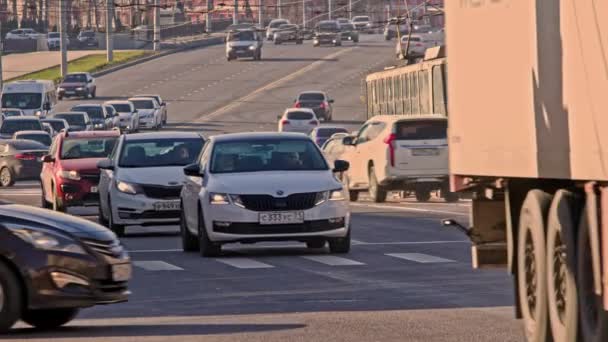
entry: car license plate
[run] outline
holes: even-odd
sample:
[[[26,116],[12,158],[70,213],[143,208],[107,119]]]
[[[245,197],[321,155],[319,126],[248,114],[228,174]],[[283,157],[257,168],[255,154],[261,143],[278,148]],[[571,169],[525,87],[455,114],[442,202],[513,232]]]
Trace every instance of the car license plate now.
[[[261,225],[267,225],[290,224],[298,224],[304,222],[304,212],[300,211],[296,211],[294,212],[268,212],[259,214],[259,221]]]
[[[75,92],[73,91],[66,91],[65,94],[70,95],[75,94]]]
[[[154,210],[157,211],[165,211],[180,210],[181,206],[179,201],[168,201],[166,202],[158,202],[154,204]]]
[[[127,263],[125,264],[118,264],[112,265],[111,269],[112,273],[112,277],[113,281],[121,282],[126,281],[128,281],[131,277],[132,272],[132,268],[131,264]]]
[[[426,148],[428,149],[422,148],[420,149],[413,149],[412,154],[414,156],[434,156],[439,155],[439,151],[438,149]]]
[[[97,186],[93,186],[90,188],[90,192],[93,193],[98,193],[98,188]]]

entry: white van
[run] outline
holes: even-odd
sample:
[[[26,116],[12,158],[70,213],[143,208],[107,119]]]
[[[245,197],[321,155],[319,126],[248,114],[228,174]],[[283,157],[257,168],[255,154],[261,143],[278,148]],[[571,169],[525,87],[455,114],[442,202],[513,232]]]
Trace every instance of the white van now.
[[[52,81],[46,80],[25,80],[21,81],[17,81],[4,84],[1,97],[2,108],[17,108],[22,110],[25,115],[34,115],[43,118],[52,111],[57,102],[56,90],[55,85]]]

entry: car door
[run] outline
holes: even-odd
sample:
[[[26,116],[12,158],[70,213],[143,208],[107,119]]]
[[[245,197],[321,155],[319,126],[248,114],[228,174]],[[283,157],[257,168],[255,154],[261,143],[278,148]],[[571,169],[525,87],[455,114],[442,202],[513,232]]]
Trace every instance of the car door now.
[[[115,170],[100,169],[100,177],[98,187],[100,202],[103,212],[109,214],[110,210],[108,203],[110,188],[113,185],[114,179]],[[118,163],[117,163],[122,147],[122,138],[117,142],[117,146],[113,150],[109,157],[109,158],[117,168]]]
[[[187,225],[191,230],[195,231],[198,223],[198,201],[204,180],[202,177],[186,176],[184,182],[184,186],[182,192],[182,208]],[[212,148],[210,147],[211,143],[207,141],[202,149],[198,163],[201,171],[205,170],[210,153]]]
[[[383,153],[385,151],[379,151],[374,148],[373,140],[378,136],[385,126],[385,124],[381,122],[369,122],[359,133],[355,147],[355,154],[353,160],[355,162],[356,172],[351,176],[351,180],[358,184],[367,184],[368,180],[369,161],[373,161],[375,154]]]
[[[367,167],[360,157],[361,150],[363,149],[364,145],[367,141],[367,132],[371,127],[371,123],[367,123],[362,126],[354,140],[354,145],[351,150],[351,154],[349,160],[351,164],[348,173],[350,179],[352,183],[361,183],[362,176],[365,172],[361,169],[366,169]]]

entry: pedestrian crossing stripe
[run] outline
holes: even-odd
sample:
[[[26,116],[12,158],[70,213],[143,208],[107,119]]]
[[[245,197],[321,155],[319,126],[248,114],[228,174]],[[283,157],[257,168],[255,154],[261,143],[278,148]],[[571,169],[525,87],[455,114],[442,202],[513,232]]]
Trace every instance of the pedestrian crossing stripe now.
[[[385,255],[397,258],[403,259],[420,263],[446,263],[455,262],[454,260],[446,259],[430,255],[419,253],[390,253]]]
[[[274,266],[252,259],[246,258],[242,258],[219,258],[213,259],[217,261],[236,268],[243,269],[251,269],[270,268],[274,268]]]

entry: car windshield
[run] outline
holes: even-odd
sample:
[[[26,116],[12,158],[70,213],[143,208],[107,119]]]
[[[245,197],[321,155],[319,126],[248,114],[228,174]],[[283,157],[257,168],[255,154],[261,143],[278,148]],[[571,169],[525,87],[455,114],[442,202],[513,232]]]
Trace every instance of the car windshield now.
[[[124,113],[129,113],[133,110],[132,109],[131,105],[127,104],[112,104],[112,105],[117,112]]]
[[[241,31],[237,32],[233,32],[228,35],[228,41],[251,41],[255,40],[255,35],[253,31]]]
[[[72,111],[82,112],[86,112],[91,119],[104,119],[104,114],[102,108],[98,106],[76,106],[72,108]]]
[[[353,19],[353,22],[365,22],[369,21],[369,17],[357,17]]]
[[[154,104],[152,100],[131,100],[131,101],[136,109],[154,109]]]
[[[286,171],[290,170],[311,171],[327,170],[328,167],[323,157],[312,141],[308,140],[266,139],[252,139],[227,142],[220,142],[215,145],[212,153],[210,169],[212,173],[227,173],[273,171]]]
[[[36,141],[46,146],[50,146],[52,142],[52,141],[51,137],[47,134],[41,134],[34,133],[30,134],[17,134],[16,139],[20,139]]]
[[[112,152],[117,141],[118,137],[97,137],[95,138],[68,138],[63,141],[61,148],[61,159],[71,159],[94,158],[108,158]]]
[[[89,38],[91,37],[95,37],[95,33],[91,31],[85,31],[80,34],[82,35],[80,36]]]
[[[50,38],[60,38],[60,34],[58,33],[49,33],[48,36]]]
[[[64,122],[59,120],[51,120],[47,121],[42,121],[49,124],[50,124],[54,131],[55,130],[57,132],[61,131],[62,129],[66,128]]]
[[[300,111],[296,112],[289,112],[287,115],[287,119],[294,120],[309,120],[313,119],[313,114],[309,112],[303,111]]]
[[[317,131],[317,136],[323,138],[327,138],[332,136],[333,134],[338,133],[345,133],[349,132],[345,129],[336,127],[337,128],[319,128]]]
[[[289,24],[284,24],[279,27],[280,30],[293,30],[297,29],[297,25]]]
[[[406,120],[407,121],[401,121],[396,123],[396,140],[422,140],[445,139],[447,138],[447,121],[443,120],[410,121]]]
[[[270,23],[269,27],[272,28],[277,28],[281,26],[281,25],[288,24],[288,21],[284,20],[285,21],[277,21]]]
[[[66,120],[70,126],[84,126],[85,124],[85,119],[84,115],[80,114],[58,114],[54,116],[57,118]]]
[[[41,104],[42,94],[38,93],[3,93],[2,96],[2,107],[7,108],[30,109],[37,109],[41,108]]]
[[[82,74],[74,74],[70,75],[66,75],[63,82],[68,83],[85,83],[86,81],[86,75]]]
[[[331,23],[320,23],[318,27],[318,31],[323,32],[337,32],[339,29],[337,23],[333,22]]]
[[[118,166],[127,168],[150,167],[177,166],[184,166],[193,163],[199,154],[204,142],[202,138],[168,138],[163,139],[138,140],[126,141],[123,145]]]
[[[0,127],[0,133],[2,134],[11,135],[19,131],[30,130],[44,130],[39,120],[35,119],[29,120],[5,120]]]
[[[302,101],[323,101],[325,98],[323,94],[321,93],[304,93],[299,95],[299,100]]]

